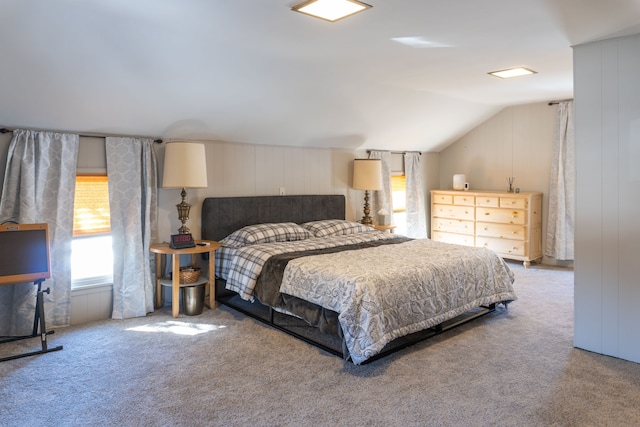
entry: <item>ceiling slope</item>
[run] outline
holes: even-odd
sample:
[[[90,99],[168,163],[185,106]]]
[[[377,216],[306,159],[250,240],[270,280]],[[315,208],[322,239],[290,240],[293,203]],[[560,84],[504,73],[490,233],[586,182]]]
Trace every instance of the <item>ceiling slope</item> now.
[[[321,147],[438,151],[508,105],[572,98],[572,45],[610,37],[640,33],[640,2],[636,0],[456,0],[368,0],[373,8],[333,24],[290,11],[295,2],[282,0],[106,0],[1,0],[0,50],[3,56],[0,84],[0,125],[101,134],[144,135],[169,139],[219,140],[257,144]],[[487,75],[490,71],[523,65],[537,71],[536,75],[503,80]],[[393,40],[411,38],[412,46]]]

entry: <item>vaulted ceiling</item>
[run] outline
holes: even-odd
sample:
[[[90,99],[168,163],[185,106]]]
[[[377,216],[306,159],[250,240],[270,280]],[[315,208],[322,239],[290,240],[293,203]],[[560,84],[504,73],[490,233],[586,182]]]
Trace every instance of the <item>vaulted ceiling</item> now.
[[[296,0],[0,0],[0,53],[0,126],[105,134],[150,136],[171,139],[210,140],[294,146],[439,151],[500,110],[510,105],[572,98],[572,45],[640,32],[640,0],[367,0],[374,7],[334,24],[290,11]],[[535,75],[504,80],[489,76],[488,72],[521,65],[538,71]],[[393,39],[411,38],[412,47]]]

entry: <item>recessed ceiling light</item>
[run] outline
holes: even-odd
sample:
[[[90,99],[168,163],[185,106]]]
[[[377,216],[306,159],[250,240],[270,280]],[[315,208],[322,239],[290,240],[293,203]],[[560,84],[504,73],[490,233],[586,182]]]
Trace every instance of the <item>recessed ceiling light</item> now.
[[[372,7],[371,5],[355,0],[310,0],[293,6],[292,10],[329,21],[333,22]]]
[[[497,71],[491,72],[487,74],[489,74],[503,79],[521,76],[526,75],[534,74],[537,72],[530,69],[522,67],[513,68]]]

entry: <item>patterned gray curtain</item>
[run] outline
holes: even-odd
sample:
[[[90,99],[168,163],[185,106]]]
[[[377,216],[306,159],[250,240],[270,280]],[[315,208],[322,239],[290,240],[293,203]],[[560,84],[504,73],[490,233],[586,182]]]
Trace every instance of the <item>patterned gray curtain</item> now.
[[[51,278],[43,282],[43,289],[50,288],[50,294],[44,294],[45,314],[48,326],[68,326],[70,315],[71,281],[71,245],[73,233],[73,211],[77,155],[80,136],[71,134],[15,130],[9,147],[0,207],[0,223],[10,222],[21,223],[48,223],[50,246]],[[0,286],[0,335],[28,335],[32,332],[36,298],[36,287],[32,284]]]
[[[113,289],[113,307],[112,318],[117,319],[143,316],[154,310],[155,266],[155,257],[150,253],[149,246],[158,239],[157,222],[157,163],[152,138],[124,138],[106,137],[107,166],[109,185],[111,228],[114,260]]]
[[[414,238],[427,238],[426,223],[426,214],[425,197],[423,187],[422,169],[420,163],[421,156],[419,152],[404,153],[404,160],[406,180],[406,216],[407,236]]]
[[[391,222],[393,223],[393,207],[392,200],[391,177],[391,153],[388,151],[384,151],[372,150],[369,154],[369,159],[381,159],[382,178],[383,188],[382,190],[374,191],[372,197],[372,209],[371,216],[375,219],[374,222],[377,222],[377,212],[383,209],[389,212]]]
[[[545,255],[560,260],[574,260],[575,193],[575,152],[574,129],[574,106],[573,101],[559,102],[556,123],[556,128],[550,182],[548,221],[546,239]]]

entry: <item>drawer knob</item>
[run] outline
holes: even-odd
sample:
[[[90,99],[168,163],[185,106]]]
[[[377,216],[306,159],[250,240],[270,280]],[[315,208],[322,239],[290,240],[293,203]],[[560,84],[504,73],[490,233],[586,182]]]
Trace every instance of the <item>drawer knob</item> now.
[[[491,214],[489,212],[485,212],[486,217],[487,216]]]

